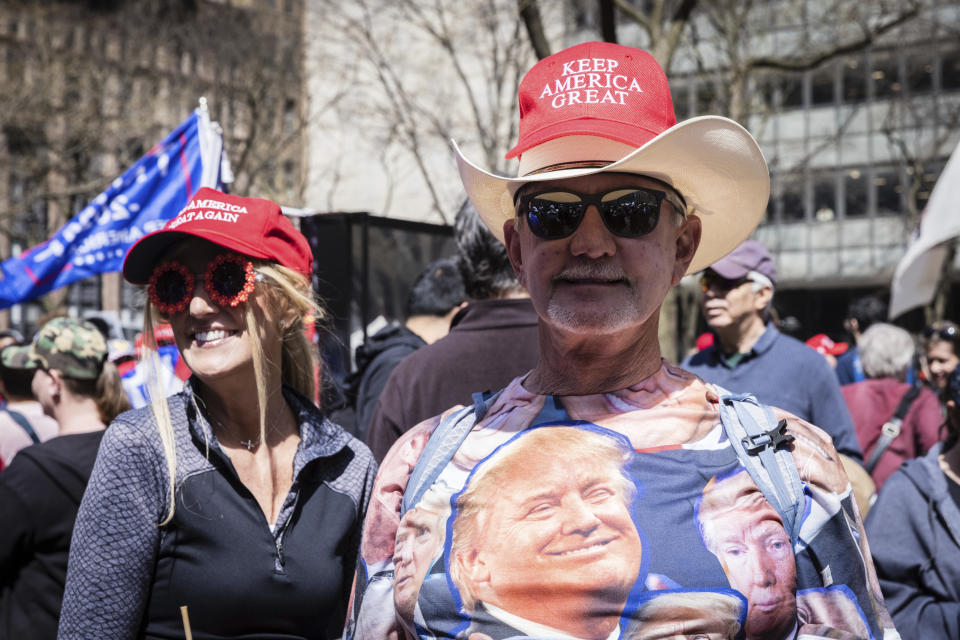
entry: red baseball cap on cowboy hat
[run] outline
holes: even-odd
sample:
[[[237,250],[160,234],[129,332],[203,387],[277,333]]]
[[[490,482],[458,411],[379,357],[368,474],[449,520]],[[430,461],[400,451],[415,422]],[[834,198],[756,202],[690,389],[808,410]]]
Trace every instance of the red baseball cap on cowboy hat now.
[[[266,199],[235,196],[205,187],[199,190],[181,212],[160,230],[146,235],[133,245],[126,255],[123,266],[123,273],[126,280],[134,284],[146,284],[160,257],[174,243],[187,237],[198,237],[248,257],[275,262],[308,276],[312,273],[313,255],[306,238],[283,216],[280,206]]]
[[[702,240],[687,273],[703,270],[745,240],[764,215],[770,191],[769,172],[756,140],[740,125],[726,117],[700,116],[677,124],[666,76],[649,52],[603,41],[578,44],[539,61],[524,77],[518,90],[520,114],[519,141],[506,157],[519,156],[519,175],[512,179],[487,172],[465,158],[454,142],[461,179],[469,197],[490,230],[503,241],[502,224],[515,216],[513,196],[523,184],[608,172],[629,172],[655,178],[673,187],[685,199],[689,213],[702,219]]]

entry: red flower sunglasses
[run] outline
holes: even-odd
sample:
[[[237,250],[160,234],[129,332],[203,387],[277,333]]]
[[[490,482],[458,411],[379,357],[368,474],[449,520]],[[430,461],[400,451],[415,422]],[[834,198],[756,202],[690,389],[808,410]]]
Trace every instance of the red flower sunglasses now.
[[[257,277],[252,262],[239,254],[231,253],[223,253],[209,263],[204,274],[204,287],[214,303],[222,307],[236,307],[241,303],[247,301],[254,288]],[[162,314],[171,315],[186,309],[192,297],[196,282],[194,274],[183,264],[177,261],[165,261],[155,268],[149,280],[148,289],[149,298]]]

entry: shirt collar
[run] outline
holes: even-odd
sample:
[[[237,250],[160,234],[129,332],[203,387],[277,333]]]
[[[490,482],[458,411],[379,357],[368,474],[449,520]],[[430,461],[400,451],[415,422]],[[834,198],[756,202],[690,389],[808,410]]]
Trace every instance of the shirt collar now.
[[[483,603],[483,606],[491,616],[518,630],[526,636],[547,638],[561,640],[582,640],[562,631],[524,619],[488,603]],[[620,628],[619,623],[606,640],[616,640],[620,634]]]
[[[780,332],[775,327],[773,323],[769,321],[764,332],[754,345],[750,352],[757,354],[761,354],[766,352],[772,347]]]
[[[727,368],[733,369],[738,365],[758,355],[762,354],[771,349],[779,333],[772,322],[766,325],[764,332],[749,351],[730,355],[725,354],[717,343],[715,354],[718,361]]]

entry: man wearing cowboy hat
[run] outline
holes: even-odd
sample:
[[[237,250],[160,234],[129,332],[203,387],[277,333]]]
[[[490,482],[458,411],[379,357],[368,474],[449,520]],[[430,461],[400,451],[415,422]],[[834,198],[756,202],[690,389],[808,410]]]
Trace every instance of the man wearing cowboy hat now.
[[[455,409],[411,428],[384,459],[364,525],[364,536],[393,539],[402,514],[414,508],[428,487],[451,493],[443,557],[436,566],[449,573],[455,560],[483,575],[493,593],[523,594],[525,576],[557,575],[554,584],[528,579],[523,610],[510,605],[516,598],[490,599],[473,608],[454,579],[434,580],[420,589],[413,617],[399,611],[393,637],[450,637],[478,640],[526,637],[610,640],[635,627],[634,614],[656,589],[731,593],[748,602],[699,535],[695,507],[708,480],[744,470],[720,424],[718,404],[722,391],[662,359],[658,337],[659,309],[670,288],[684,276],[712,264],[743,241],[762,217],[769,193],[769,175],[758,145],[745,129],[724,117],[706,116],[676,123],[666,76],[650,55],[640,50],[609,43],[583,43],[538,62],[521,81],[519,143],[507,155],[520,158],[519,178],[504,178],[481,170],[456,151],[464,188],[488,227],[505,242],[510,260],[539,314],[539,364],[494,395],[477,395],[472,408]],[[863,615],[855,620],[832,620],[818,631],[846,637],[866,623],[872,637],[897,638],[879,593],[870,557],[856,543],[864,537],[843,469],[827,434],[785,412],[774,410],[794,439],[790,445],[809,499],[795,542],[785,548],[792,583],[780,585],[786,594],[841,584]],[[640,543],[618,553],[641,556],[633,585],[591,581],[591,611],[580,614],[580,625],[566,625],[565,604],[571,595],[573,568],[594,559],[600,567],[623,534],[604,524],[604,516],[618,504],[615,483],[589,480],[590,464],[564,464],[560,455],[529,457],[524,476],[529,488],[506,497],[513,505],[510,518],[497,517],[494,502],[475,499],[477,485],[486,483],[502,493],[508,485],[502,474],[481,472],[483,462],[538,425],[549,436],[554,426],[572,426],[622,439],[626,456],[622,473],[642,495],[629,509]],[[511,541],[513,552],[530,548],[527,559],[495,568],[480,555],[452,557],[452,525],[467,513],[487,540]],[[360,558],[352,611],[381,596],[365,587],[369,569]],[[798,625],[789,625],[761,637],[776,640],[794,636]],[[363,638],[361,619],[350,616],[346,638]],[[364,605],[365,611],[394,606],[386,599]],[[591,450],[587,437],[565,446]],[[490,618],[477,634],[477,610]],[[770,603],[756,599],[750,606],[766,608]],[[701,621],[677,621],[680,629]],[[726,627],[703,631],[722,634]]]

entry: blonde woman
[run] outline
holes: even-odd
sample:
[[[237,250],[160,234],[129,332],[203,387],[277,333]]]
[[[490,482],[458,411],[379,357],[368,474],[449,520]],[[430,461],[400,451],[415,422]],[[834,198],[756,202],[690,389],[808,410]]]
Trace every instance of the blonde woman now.
[[[366,447],[325,418],[310,400],[315,390],[313,349],[303,333],[305,319],[318,313],[308,282],[313,260],[308,243],[272,202],[201,189],[183,211],[162,230],[146,236],[131,248],[124,262],[124,278],[135,284],[148,284],[149,299],[143,336],[152,337],[155,322],[169,321],[181,356],[193,374],[182,392],[163,400],[154,392],[152,405],[118,418],[107,432],[77,520],[60,623],[60,638],[129,638],[184,637],[188,624],[196,638],[248,637],[333,638],[342,628],[360,529],[376,467]]]

